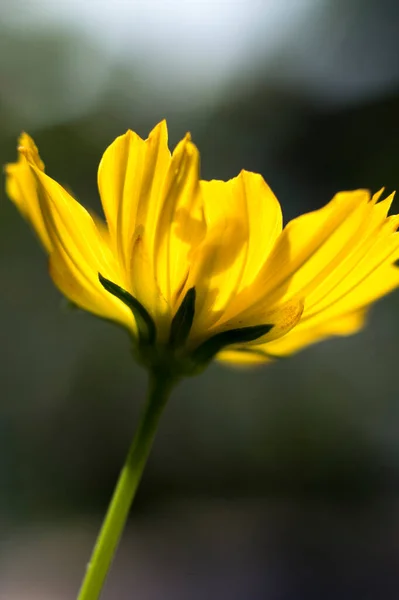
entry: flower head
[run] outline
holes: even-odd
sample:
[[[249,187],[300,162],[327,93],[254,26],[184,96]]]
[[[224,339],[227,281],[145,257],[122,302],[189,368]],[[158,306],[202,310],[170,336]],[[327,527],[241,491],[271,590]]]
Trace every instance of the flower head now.
[[[175,368],[188,372],[196,365],[204,365],[214,357],[233,362],[259,362],[286,355],[327,337],[354,333],[362,327],[370,304],[399,285],[399,270],[393,265],[399,257],[399,216],[387,216],[393,195],[381,201],[381,192],[372,196],[365,189],[339,193],[323,208],[296,218],[283,229],[280,204],[260,175],[244,171],[230,181],[204,181],[199,179],[199,154],[188,133],[171,154],[167,142],[167,127],[164,121],[155,127],[146,141],[131,131],[117,138],[104,153],[98,169],[98,185],[106,222],[91,214],[60,185],[46,174],[35,144],[26,133],[20,137],[18,162],[7,165],[7,193],[21,212],[32,224],[49,255],[50,273],[56,286],[76,305],[101,317],[120,323],[128,329],[135,340],[139,359],[149,365],[158,360],[171,360]]]

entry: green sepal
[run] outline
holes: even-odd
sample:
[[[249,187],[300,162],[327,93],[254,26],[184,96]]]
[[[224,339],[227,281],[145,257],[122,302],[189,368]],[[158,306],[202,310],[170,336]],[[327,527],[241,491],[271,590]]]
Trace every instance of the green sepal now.
[[[196,291],[194,286],[188,290],[175,315],[172,321],[170,333],[169,344],[174,348],[184,345],[189,335],[193,323],[195,311]]]
[[[153,344],[156,338],[156,327],[152,318],[142,304],[133,296],[128,292],[116,284],[104,277],[99,272],[98,276],[100,282],[105,289],[124,303],[132,312],[135,319],[138,330],[140,343]]]
[[[196,349],[192,355],[192,359],[197,363],[202,364],[207,363],[214,358],[215,355],[225,347],[234,344],[239,344],[251,342],[265,335],[273,328],[273,324],[265,324],[236,329],[228,330],[217,334],[207,340]]]

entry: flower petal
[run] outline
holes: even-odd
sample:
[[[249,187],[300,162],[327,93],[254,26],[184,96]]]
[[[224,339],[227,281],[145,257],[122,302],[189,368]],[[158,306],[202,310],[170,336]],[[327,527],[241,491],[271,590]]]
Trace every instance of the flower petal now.
[[[272,360],[272,359],[267,357],[267,355],[262,352],[258,352],[256,348],[249,349],[245,348],[235,350],[227,349],[220,352],[216,357],[218,361],[233,364],[237,367],[253,367],[257,365],[261,365]]]
[[[35,180],[28,163],[27,157],[39,170],[44,171],[44,165],[40,158],[37,147],[31,137],[25,133],[20,136],[18,147],[19,153],[18,162],[7,164],[5,168],[6,178],[6,192],[9,197],[14,203],[22,214],[31,224],[35,230],[47,252],[51,251],[51,244],[42,215],[36,190],[36,185]]]
[[[367,194],[359,191],[349,194],[342,194],[329,205],[329,210],[334,209],[330,223],[325,221],[319,211],[300,217],[287,226],[272,253],[271,259],[284,255],[283,246],[287,248],[290,235],[293,241],[291,252],[286,252],[287,257],[286,264],[281,260],[279,273],[275,264],[268,265],[269,272],[274,267],[275,275],[269,279],[269,289],[265,290],[263,297],[240,316],[247,321],[262,305],[268,306],[270,302],[289,301],[291,294],[301,294],[305,299],[305,307],[300,321],[293,329],[275,341],[270,340],[256,348],[256,361],[263,354],[266,358],[285,355],[333,335],[349,335],[362,328],[369,304],[399,286],[399,271],[392,263],[399,258],[399,235],[396,231],[399,225],[399,216],[387,217],[393,195],[378,203],[381,191],[370,200]],[[308,253],[303,252],[299,262],[297,248],[308,248]],[[324,237],[320,231],[319,218],[325,224]],[[345,200],[348,210],[345,216],[340,210]],[[315,225],[315,236],[310,235],[310,221]],[[292,273],[293,265],[299,270]],[[337,222],[338,213],[343,218]],[[251,357],[245,356],[245,361],[249,361]]]
[[[331,336],[344,336],[353,334],[361,330],[365,324],[366,318],[370,308],[370,304],[399,286],[399,269],[389,264],[372,273],[358,286],[350,293],[343,296],[341,300],[333,303],[327,308],[313,315],[306,317],[306,307],[300,323],[283,337],[265,344],[257,350],[261,353],[265,353],[266,357],[276,357],[288,355],[298,351],[311,344],[319,342]]]
[[[399,235],[396,231],[399,225],[399,216],[386,217],[393,198],[392,195],[382,202],[375,204],[376,196],[368,204],[361,203],[351,215],[336,231],[342,235],[338,238],[330,237],[324,245],[330,247],[331,255],[325,258],[325,264],[310,277],[305,280],[298,277],[296,283],[300,286],[290,283],[287,290],[302,294],[306,298],[304,314],[301,321],[300,328],[311,327],[333,320],[362,308],[373,302],[399,285],[399,270],[391,264],[399,258]]]
[[[57,183],[34,166],[30,165],[31,171],[36,183],[36,191],[44,221],[51,242],[50,265],[50,273],[57,287],[71,300],[79,306],[99,316],[117,321],[135,331],[133,318],[129,310],[121,301],[107,293],[101,285],[98,279],[99,272],[106,277],[123,285],[112,253],[88,212]]]
[[[271,326],[265,335],[248,342],[235,344],[228,346],[228,350],[232,350],[236,351],[241,350],[248,351],[251,349],[255,349],[283,336],[284,336],[297,325],[301,318],[303,311],[304,304],[302,299],[298,298],[290,301],[280,306],[267,310],[252,319],[245,319],[241,321],[235,319],[219,327],[212,328],[212,335],[217,335],[225,331],[238,330],[245,328],[257,327],[268,324]],[[202,337],[199,332],[196,339],[191,340],[193,344],[199,345],[206,332],[202,332]],[[208,331],[207,337],[210,336]]]
[[[310,318],[334,306],[342,313],[342,303],[353,307],[354,304],[361,305],[376,299],[386,292],[386,285],[392,290],[391,278],[396,279],[398,270],[390,266],[399,257],[399,237],[396,231],[399,224],[398,216],[386,218],[386,213],[392,200],[391,196],[387,202],[383,202],[373,208],[373,212],[380,213],[377,220],[375,214],[369,216],[361,238],[352,240],[352,248],[348,249],[346,256],[342,256],[340,263],[335,265],[328,274],[326,272],[324,279],[313,282],[312,288],[307,295],[306,318]],[[377,277],[378,283],[370,283],[376,279]],[[383,206],[385,215],[380,211]]]
[[[301,324],[293,328],[285,335],[273,341],[258,345],[249,346],[234,350],[229,349],[222,352],[217,356],[218,360],[235,364],[248,366],[265,363],[285,356],[300,350],[313,343],[319,342],[331,336],[344,336],[351,335],[358,332],[364,325],[367,313],[367,309],[361,309],[330,321],[326,321],[318,325],[305,327],[301,327]]]
[[[147,222],[155,223],[161,201],[160,194],[165,176],[170,163],[170,154],[167,143],[167,131],[166,122],[162,121],[153,130],[146,141],[130,130],[123,135],[118,137],[106,150],[100,162],[98,173],[98,183],[101,199],[111,236],[115,243],[120,259],[127,270],[129,268],[131,252],[135,231]]]
[[[183,286],[187,279],[192,251],[205,234],[205,227],[199,190],[199,154],[188,133],[185,138],[177,145],[173,153],[162,191],[162,204],[157,220],[155,238],[155,254],[157,281],[170,309],[173,313],[177,310]]]
[[[266,359],[281,357],[291,354],[302,349],[311,344],[316,343],[333,336],[347,336],[356,333],[362,329],[365,323],[367,312],[367,308],[362,308],[335,318],[312,324],[311,320],[299,326],[289,332],[286,336],[257,348],[259,355],[263,352]]]
[[[244,289],[250,287],[256,278],[278,236],[281,232],[282,220],[280,205],[272,192],[260,175],[242,170],[239,176],[227,182],[219,181],[201,181],[201,190],[208,233],[203,242],[193,256],[193,267],[190,273],[188,285],[196,285],[197,293],[196,319],[195,326],[197,330],[210,327],[217,321],[219,325],[230,319],[238,311],[235,301],[236,295]]]
[[[161,337],[178,305],[178,297],[187,276],[188,266],[187,255],[197,235],[193,229],[201,230],[202,217],[194,205],[197,192],[199,155],[188,135],[177,147],[172,156],[168,148],[166,123],[162,121],[154,129],[145,141],[131,131],[117,139],[105,152],[100,164],[98,175],[99,189],[111,236],[126,278],[125,288],[145,306],[159,324]]]
[[[289,222],[278,239],[256,282],[250,291],[254,302],[258,301],[270,304],[287,299],[296,295],[304,295],[304,291],[309,292],[309,286],[320,273],[327,274],[333,267],[337,253],[353,249],[353,239],[361,239],[365,222],[370,211],[370,194],[363,189],[352,192],[343,192],[336,195],[331,202],[321,209],[303,215]]]

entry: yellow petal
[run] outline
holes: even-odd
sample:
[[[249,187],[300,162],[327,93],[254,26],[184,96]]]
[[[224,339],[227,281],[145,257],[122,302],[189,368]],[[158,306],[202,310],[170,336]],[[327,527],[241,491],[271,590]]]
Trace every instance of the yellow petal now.
[[[201,181],[201,192],[204,205],[205,218],[208,232],[203,242],[194,253],[187,287],[196,286],[197,294],[195,330],[210,328],[216,321],[220,325],[228,320],[242,308],[236,302],[236,295],[244,289],[249,288],[256,278],[277,238],[281,231],[282,221],[280,205],[272,192],[260,175],[253,173],[242,171],[239,176],[227,182],[217,181]]]
[[[362,329],[365,323],[367,312],[367,308],[362,308],[350,313],[348,313],[332,319],[325,320],[319,323],[313,323],[310,321],[302,323],[292,330],[285,336],[257,348],[259,355],[264,352],[265,359],[277,358],[281,356],[285,356],[301,350],[307,346],[321,341],[333,336],[347,336],[356,333]]]
[[[323,340],[333,336],[344,336],[351,335],[358,332],[364,325],[367,314],[367,309],[361,309],[330,321],[326,321],[319,325],[303,327],[301,324],[296,327],[291,329],[287,334],[273,341],[258,345],[254,345],[246,347],[233,351],[229,349],[218,354],[217,358],[222,361],[238,365],[250,366],[265,363],[286,356],[304,348],[309,345]]]
[[[398,271],[390,266],[399,256],[399,237],[396,231],[399,224],[399,217],[391,217],[376,226],[370,226],[363,236],[360,242],[354,240],[352,250],[340,266],[335,267],[325,279],[314,286],[313,293],[308,294],[306,317],[310,318],[334,306],[342,313],[342,305],[358,306],[373,301],[395,286],[391,280],[391,275],[396,282]]]
[[[374,272],[369,272],[361,282],[354,280],[352,289],[347,290],[338,298],[333,298],[330,303],[326,304],[318,311],[304,311],[303,320],[303,326],[308,323],[317,324],[336,318],[343,314],[357,310],[366,306],[377,300],[399,286],[399,270],[389,264],[382,266],[377,266]],[[394,256],[399,257],[399,252],[397,248]]]
[[[248,349],[244,348],[240,350],[229,350],[231,349],[224,350],[217,354],[217,360],[223,362],[234,364],[234,366],[246,368],[261,365],[272,360],[264,353],[254,348]]]
[[[144,140],[131,130],[120,136],[107,148],[100,162],[98,173],[98,183],[101,199],[111,236],[114,240],[120,259],[127,270],[129,266],[131,251],[135,232],[139,227],[143,227],[148,221],[154,225],[161,200],[161,191],[164,179],[170,163],[170,154],[167,143],[167,128],[164,120],[154,128],[147,140]]]
[[[247,321],[254,316],[262,305],[268,306],[270,302],[287,302],[292,294],[301,294],[306,303],[300,322],[290,331],[275,341],[268,341],[257,348],[256,361],[263,353],[265,358],[288,354],[332,335],[348,335],[357,331],[363,326],[366,312],[370,304],[399,285],[399,270],[391,264],[399,258],[399,235],[396,231],[399,225],[399,217],[386,217],[392,201],[392,195],[385,200],[376,204],[382,192],[377,194],[370,200],[368,194],[362,191],[340,194],[324,209],[303,216],[290,223],[279,239],[270,257],[270,263],[262,273],[264,286],[269,283],[262,297],[240,315]],[[325,220],[325,212],[329,213],[329,221]],[[250,357],[246,356],[244,360],[249,361]]]
[[[112,243],[119,257],[126,281],[125,288],[143,304],[158,323],[160,330],[164,330],[175,309],[176,298],[187,276],[187,256],[201,229],[201,213],[195,206],[198,182],[198,152],[187,136],[177,147],[172,157],[168,148],[166,123],[162,121],[154,129],[145,141],[131,131],[120,137],[106,150],[100,164],[98,175],[99,190],[110,232]]]
[[[226,306],[237,285],[244,266],[247,249],[247,234],[243,225],[238,218],[227,219],[214,225],[207,235],[205,240],[193,253],[189,276],[186,286],[187,289],[195,286],[197,294],[195,318],[192,332],[193,336],[198,332],[206,332],[221,317]]]
[[[229,322],[220,327],[216,327],[212,330],[212,334],[215,335],[228,330],[269,324],[273,327],[263,336],[245,344],[233,344],[227,347],[225,351],[250,353],[248,352],[253,352],[257,353],[257,349],[285,335],[294,328],[300,320],[303,310],[303,299],[296,299],[288,302],[284,305],[269,310],[265,310],[263,314],[258,315],[258,319]],[[197,339],[192,339],[193,345],[199,345],[202,340],[200,334]],[[249,357],[245,357],[245,362],[249,362]]]
[[[186,352],[194,350],[211,337],[230,330],[266,325],[264,337],[249,342],[232,344],[219,354],[218,359],[248,364],[286,355],[332,335],[348,335],[362,328],[370,304],[399,285],[399,271],[393,264],[399,260],[399,216],[387,217],[393,195],[380,202],[381,191],[373,197],[365,190],[339,193],[323,208],[295,219],[281,232],[281,207],[261,176],[243,171],[239,176],[225,183],[220,181],[199,182],[199,154],[188,133],[171,155],[168,148],[166,123],[160,122],[145,141],[131,131],[118,138],[105,152],[99,167],[98,183],[108,225],[91,215],[60,186],[46,175],[35,144],[26,134],[21,135],[18,161],[7,166],[7,192],[22,213],[32,224],[50,255],[50,272],[57,286],[76,304],[100,316],[120,322],[135,332],[136,328],[131,312],[121,301],[104,290],[98,279],[98,272],[136,297],[154,318],[157,328],[157,341],[163,343],[168,339],[172,319],[189,288],[196,288],[194,321],[186,344]]]
[[[260,314],[252,317],[252,323],[250,319],[247,322],[254,325],[258,322],[270,323],[274,324],[272,329],[263,340],[257,340],[252,344],[257,345],[263,341],[271,341],[279,338],[285,335],[294,328],[295,328],[300,321],[304,310],[304,300],[301,298],[294,298],[284,304],[269,310],[265,310],[264,314]]]
[[[346,294],[339,300],[317,313],[307,316],[305,308],[302,318],[298,325],[285,335],[277,340],[265,344],[258,350],[270,357],[284,356],[298,351],[311,344],[317,343],[331,336],[342,336],[351,335],[361,330],[365,324],[367,315],[370,308],[370,304],[399,286],[399,269],[389,264],[374,271],[359,285],[354,288],[351,292]]]
[[[325,256],[324,266],[320,265],[314,271],[313,276],[308,272],[306,279],[299,273],[296,282],[290,282],[283,297],[287,298],[291,292],[300,293],[306,298],[305,308],[300,327],[307,327],[305,321],[311,321],[312,325],[328,320],[332,320],[363,307],[395,288],[399,284],[398,271],[392,264],[399,256],[399,236],[396,232],[399,222],[399,217],[386,217],[394,195],[375,205],[378,194],[369,203],[359,203],[356,209],[344,221],[337,230],[338,236],[332,235],[325,240],[324,247],[330,249],[330,256]]]
[[[192,251],[202,238],[205,232],[205,226],[199,190],[199,154],[188,133],[185,138],[179,143],[173,153],[162,191],[162,205],[157,219],[155,237],[155,255],[157,279],[158,284],[171,312],[175,312],[182,287],[187,279]]]
[[[283,301],[295,295],[302,295],[306,287],[321,273],[327,273],[331,262],[335,260],[336,254],[341,251],[343,247],[351,247],[354,237],[358,239],[362,236],[365,219],[369,210],[369,193],[363,189],[352,192],[343,192],[336,195],[331,202],[321,209],[301,216],[293,220],[287,225],[278,239],[256,283],[251,291],[254,297],[272,304],[277,301]]]
[[[129,310],[122,302],[105,291],[98,279],[98,273],[122,286],[119,270],[110,248],[106,244],[89,213],[77,202],[56,182],[35,167],[31,165],[32,174],[36,181],[37,194],[44,221],[51,243],[50,272],[57,287],[71,300],[79,306],[101,317],[117,321],[135,331],[133,318]]]
[[[28,163],[28,158],[39,170],[44,171],[44,165],[40,158],[37,148],[31,137],[28,134],[24,133],[20,136],[18,145],[19,155],[17,162],[8,164],[5,168],[6,178],[6,192],[9,197],[14,203],[22,214],[31,224],[35,230],[47,252],[51,251],[51,245],[47,230],[43,220],[38,200],[35,181]]]
[[[282,302],[299,295],[306,298],[305,315],[323,300],[325,306],[331,303],[333,297],[339,298],[344,289],[350,290],[356,280],[361,281],[367,272],[371,272],[380,264],[389,259],[396,246],[396,241],[390,239],[392,226],[385,216],[393,197],[391,197],[376,205],[378,194],[370,200],[369,194],[361,189],[354,192],[344,192],[339,194],[323,209],[306,214],[290,222],[279,238],[258,280],[251,289],[254,306],[264,304],[271,305],[277,302]],[[249,303],[249,295],[241,300]]]

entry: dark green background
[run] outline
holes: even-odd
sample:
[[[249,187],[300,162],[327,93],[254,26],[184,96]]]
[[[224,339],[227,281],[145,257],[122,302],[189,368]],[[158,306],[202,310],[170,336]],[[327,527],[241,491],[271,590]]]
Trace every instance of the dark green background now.
[[[374,306],[367,329],[355,337],[330,340],[281,362],[250,372],[214,365],[200,377],[185,382],[176,391],[167,409],[105,597],[111,600],[220,600],[393,600],[399,596],[399,396],[398,392],[399,298],[399,291]],[[70,23],[48,24],[28,17],[37,2],[8,2],[0,5],[0,163],[14,161],[17,135],[24,129],[34,136],[49,173],[67,187],[87,206],[99,209],[95,172],[102,152],[115,137],[130,127],[144,136],[163,116],[168,119],[172,147],[189,129],[201,153],[203,178],[230,178],[244,168],[262,173],[281,202],[286,219],[325,204],[336,191],[366,186],[375,192],[384,184],[389,192],[399,186],[399,5],[393,0],[351,0],[308,2],[307,18],[292,29],[290,2],[285,5],[290,34],[274,53],[261,50],[274,2],[266,3],[253,40],[254,58],[239,57],[231,78],[215,91],[204,73],[191,72],[191,85],[184,87],[172,60],[161,76],[161,49],[150,66],[145,51],[114,58],[101,37],[90,37]],[[47,273],[47,260],[30,229],[2,193],[0,209],[0,487],[0,600],[66,600],[74,597],[102,515],[133,432],[147,379],[130,357],[127,335],[89,315],[67,310]],[[206,51],[208,36],[217,37],[217,30],[191,32],[203,41],[197,52]],[[165,29],[180,18],[180,3],[172,1]],[[101,91],[90,88],[91,76],[104,71]],[[197,11],[212,12],[210,2],[194,2]],[[223,9],[234,11],[234,2],[226,2]],[[249,11],[260,5],[248,2]]]

